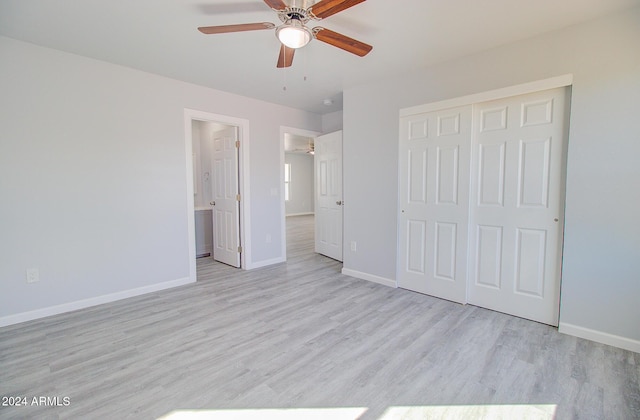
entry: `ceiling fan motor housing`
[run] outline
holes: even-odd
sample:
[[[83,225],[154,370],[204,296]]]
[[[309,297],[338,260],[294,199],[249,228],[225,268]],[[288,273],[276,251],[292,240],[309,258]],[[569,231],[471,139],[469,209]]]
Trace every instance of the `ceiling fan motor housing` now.
[[[287,21],[296,20],[300,21],[301,23],[306,24],[310,19],[309,14],[306,9],[295,7],[288,7],[278,12],[278,16],[281,21],[286,23]]]
[[[318,0],[284,0],[289,6],[291,8],[296,8],[304,10],[308,9],[316,3],[318,3]]]

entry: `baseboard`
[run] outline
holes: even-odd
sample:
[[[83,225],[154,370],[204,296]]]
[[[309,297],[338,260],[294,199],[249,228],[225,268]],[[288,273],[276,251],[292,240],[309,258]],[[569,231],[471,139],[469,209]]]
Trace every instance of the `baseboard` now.
[[[286,261],[283,257],[279,257],[274,259],[269,260],[265,260],[254,263],[247,263],[245,269],[248,270],[255,269],[271,265],[282,263]]]
[[[298,213],[286,214],[286,217],[305,216],[306,215],[313,215],[316,213],[312,212],[301,212],[303,213]]]
[[[188,277],[179,279],[114,293],[48,307],[31,311],[16,314],[3,317],[0,317],[0,327],[7,326],[51,316],[73,311],[137,296],[188,284],[193,282]]]
[[[599,331],[586,328],[566,323],[560,322],[559,325],[559,332],[565,334],[601,343],[638,353],[640,353],[640,341]]]
[[[354,270],[343,268],[342,270],[342,274],[360,279],[361,279],[388,286],[388,287],[397,288],[396,281],[382,277]]]

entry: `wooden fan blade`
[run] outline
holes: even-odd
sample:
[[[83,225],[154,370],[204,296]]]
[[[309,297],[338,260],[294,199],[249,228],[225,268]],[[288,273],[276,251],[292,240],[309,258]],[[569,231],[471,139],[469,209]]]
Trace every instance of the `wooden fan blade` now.
[[[275,24],[268,22],[264,22],[260,23],[239,24],[229,25],[213,26],[203,27],[199,27],[198,30],[205,34],[215,34],[235,32],[249,31],[258,30],[271,29],[275,28]]]
[[[313,15],[316,19],[323,19],[327,17],[335,14],[358,4],[366,0],[322,0],[312,6],[308,9],[309,13]]]
[[[295,49],[287,47],[283,44],[281,44],[280,52],[277,64],[277,68],[283,68],[291,66],[294,58]]]
[[[372,50],[372,46],[356,40],[336,32],[320,27],[313,28],[314,37],[321,41],[362,57],[368,54]]]
[[[271,8],[275,10],[282,10],[286,8],[288,6],[282,1],[284,0],[264,0],[265,3]]]

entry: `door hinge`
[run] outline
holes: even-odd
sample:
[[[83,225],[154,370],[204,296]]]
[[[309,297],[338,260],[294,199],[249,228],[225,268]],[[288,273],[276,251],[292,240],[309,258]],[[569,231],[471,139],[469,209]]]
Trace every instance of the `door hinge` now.
[[[241,201],[241,197],[240,194],[238,194],[236,195],[236,199],[239,203]]]
[[[238,140],[236,140],[235,145],[235,147],[239,149],[240,145],[240,141]]]
[[[242,253],[242,246],[238,246],[238,253]]]

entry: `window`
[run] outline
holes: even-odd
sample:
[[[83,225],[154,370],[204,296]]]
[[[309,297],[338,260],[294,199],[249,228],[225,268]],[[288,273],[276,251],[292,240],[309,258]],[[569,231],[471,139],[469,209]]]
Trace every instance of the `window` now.
[[[284,185],[285,201],[289,201],[290,199],[290,192],[291,170],[291,164],[285,163],[284,174]]]

